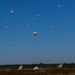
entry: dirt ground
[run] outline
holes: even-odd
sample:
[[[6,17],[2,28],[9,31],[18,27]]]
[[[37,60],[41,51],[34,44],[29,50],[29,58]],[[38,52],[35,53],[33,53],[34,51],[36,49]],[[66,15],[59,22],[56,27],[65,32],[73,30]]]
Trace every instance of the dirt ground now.
[[[28,70],[25,69],[21,70],[16,70],[4,69],[6,70],[2,69],[4,70],[0,70],[0,75],[75,75],[75,69],[45,69],[33,70],[29,69],[31,70],[26,69]]]

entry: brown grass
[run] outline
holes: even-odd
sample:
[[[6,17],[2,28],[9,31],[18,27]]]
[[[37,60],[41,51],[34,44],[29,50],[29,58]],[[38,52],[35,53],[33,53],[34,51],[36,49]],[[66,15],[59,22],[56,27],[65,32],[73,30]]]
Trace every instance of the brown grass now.
[[[17,70],[5,69],[1,69],[0,71],[0,75],[75,75],[75,69],[56,69],[58,68],[53,69],[49,68],[50,69],[43,69],[35,70],[35,71],[31,69],[29,69]]]

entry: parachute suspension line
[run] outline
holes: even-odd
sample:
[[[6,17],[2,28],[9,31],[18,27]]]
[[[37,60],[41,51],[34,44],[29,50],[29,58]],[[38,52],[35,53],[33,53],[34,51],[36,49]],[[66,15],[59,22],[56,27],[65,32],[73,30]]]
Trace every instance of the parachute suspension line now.
[[[34,40],[34,45],[37,45],[37,37],[35,35]]]
[[[7,32],[8,30],[8,21],[6,21],[6,23],[5,28]]]

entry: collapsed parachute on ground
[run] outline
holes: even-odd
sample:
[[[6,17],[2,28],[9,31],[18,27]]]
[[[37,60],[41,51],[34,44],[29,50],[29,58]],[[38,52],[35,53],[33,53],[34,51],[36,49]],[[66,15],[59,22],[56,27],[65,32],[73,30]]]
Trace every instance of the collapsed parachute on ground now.
[[[63,66],[63,64],[61,63],[56,67],[58,68],[62,68]]]
[[[33,68],[33,70],[38,70],[39,69],[37,65],[36,67]]]
[[[18,70],[22,70],[22,66],[23,68],[22,64],[18,69]]]

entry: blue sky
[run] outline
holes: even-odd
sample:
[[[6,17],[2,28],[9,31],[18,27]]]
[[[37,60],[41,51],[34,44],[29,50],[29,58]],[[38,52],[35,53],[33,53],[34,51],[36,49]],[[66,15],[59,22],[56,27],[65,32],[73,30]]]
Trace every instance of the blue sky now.
[[[41,63],[39,62],[46,63],[52,63],[69,62],[75,62],[75,57],[74,59],[75,51],[75,15],[75,0],[0,0],[0,64],[24,64]],[[33,32],[36,32],[34,31],[38,32],[38,35],[36,36],[33,35]],[[12,10],[14,10],[14,13],[12,14],[9,12]],[[53,28],[52,30],[51,26],[55,26],[54,30]],[[30,24],[28,27],[27,24]],[[57,6],[60,5],[60,7]],[[8,26],[8,28],[5,27]],[[15,45],[12,44],[15,43]],[[37,16],[38,15],[40,16]],[[6,23],[7,22],[9,23]]]

